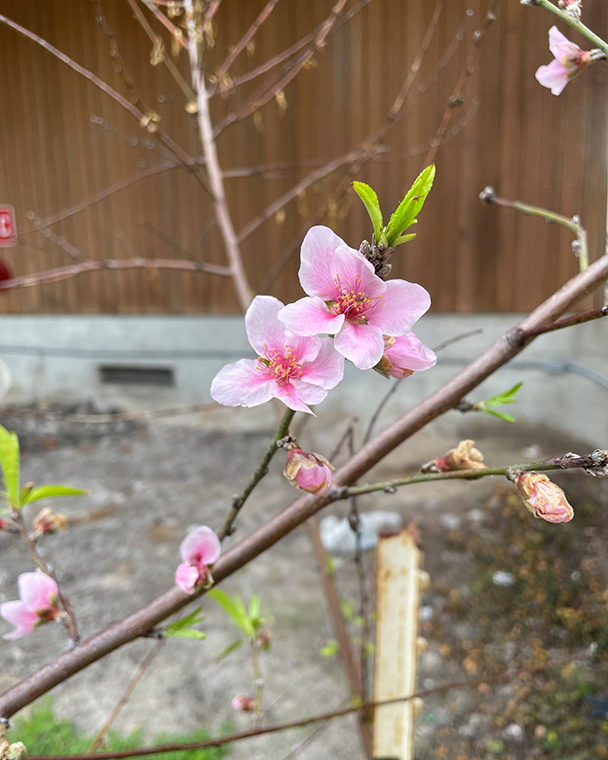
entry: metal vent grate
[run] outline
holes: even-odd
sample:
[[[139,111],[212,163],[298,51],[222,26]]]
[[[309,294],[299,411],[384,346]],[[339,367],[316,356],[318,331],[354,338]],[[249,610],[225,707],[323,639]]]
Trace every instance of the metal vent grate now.
[[[121,365],[100,365],[99,369],[101,384],[138,385],[143,386],[172,387],[175,385],[174,368],[167,368]]]

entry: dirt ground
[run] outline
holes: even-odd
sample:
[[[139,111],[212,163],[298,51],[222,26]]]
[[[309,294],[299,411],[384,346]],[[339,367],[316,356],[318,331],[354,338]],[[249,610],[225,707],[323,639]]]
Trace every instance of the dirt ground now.
[[[433,583],[420,610],[422,634],[430,641],[428,651],[419,659],[419,688],[500,672],[505,666],[533,667],[545,656],[582,655],[602,641],[603,613],[585,611],[575,601],[586,597],[587,585],[599,599],[607,588],[603,509],[608,504],[608,484],[577,473],[555,478],[568,489],[576,521],[567,526],[541,525],[508,498],[509,488],[487,480],[469,484],[414,485],[393,494],[360,499],[362,508],[401,512],[404,522],[415,520],[424,538],[425,564]],[[217,423],[216,419],[103,429],[0,419],[23,437],[23,481],[60,482],[92,490],[90,496],[55,503],[70,519],[67,532],[49,537],[41,545],[74,605],[84,638],[154,598],[172,584],[179,544],[189,527],[204,524],[220,527],[232,494],[241,489],[272,436],[272,416],[255,431]],[[307,534],[303,527],[221,585],[229,593],[260,594],[263,614],[272,618],[273,648],[263,656],[265,723],[288,721],[344,705],[348,700],[347,685],[338,659],[323,657],[320,650],[333,636]],[[547,683],[537,676],[429,697],[417,722],[417,759],[604,757],[602,726],[607,722],[593,713],[596,755],[565,752],[560,738],[568,730],[558,709],[542,714],[545,703],[533,696]],[[205,641],[169,639],[114,724],[124,732],[142,726],[148,735],[205,727],[214,734],[229,720],[237,730],[249,727],[247,714],[234,714],[229,703],[234,695],[254,690],[250,664],[244,647],[219,663],[213,661],[239,633],[213,600],[203,600]],[[106,719],[154,641],[136,641],[53,690],[55,710],[94,734]],[[584,452],[599,444],[569,440],[562,432],[531,430],[501,422],[463,423],[462,437],[475,437],[489,464],[509,464],[572,451]],[[60,626],[49,626],[15,642],[1,642],[0,688],[6,688],[64,649],[65,638]],[[459,441],[437,429],[419,433],[371,473],[370,481],[415,471]],[[239,519],[235,542],[290,502],[295,493],[280,474],[280,454]],[[297,756],[336,760],[363,757],[354,718],[330,722]],[[574,611],[545,621],[543,600],[528,595],[531,565],[554,578],[564,565],[576,581],[572,600],[557,608]],[[306,728],[234,744],[229,756],[235,760],[288,757],[294,744],[301,743],[316,729]],[[18,538],[0,534],[0,587],[2,600],[15,598],[17,573],[32,569]],[[347,421],[324,433],[316,421],[302,429],[301,444],[327,454]],[[352,566],[347,560],[337,563],[336,576],[344,598],[356,598]],[[585,627],[584,634],[571,632],[572,615],[597,615],[599,624]],[[576,540],[564,539],[577,520],[580,501],[585,507]],[[530,553],[527,542],[547,548],[549,560]],[[511,587],[495,582],[497,572],[511,574]],[[526,612],[521,615],[513,605],[518,593]],[[529,699],[542,704],[537,711],[524,709]],[[346,505],[333,505],[332,513],[346,514]]]

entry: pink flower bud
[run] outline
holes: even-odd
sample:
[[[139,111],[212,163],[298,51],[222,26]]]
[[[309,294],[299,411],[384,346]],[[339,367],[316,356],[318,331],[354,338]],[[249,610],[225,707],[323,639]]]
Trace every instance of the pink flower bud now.
[[[180,546],[180,551],[183,561],[178,567],[175,574],[176,585],[187,594],[193,594],[196,588],[201,586],[210,585],[210,568],[218,560],[221,553],[221,544],[216,534],[209,527],[201,526],[189,533]]]
[[[0,616],[15,626],[14,630],[2,636],[6,639],[15,639],[20,638],[32,632],[35,627],[61,618],[64,614],[59,606],[58,587],[54,579],[39,570],[34,572],[24,573],[19,576],[18,581],[20,600],[6,602],[0,605]]]
[[[420,371],[428,369],[436,364],[437,358],[431,349],[423,345],[412,331],[403,336],[395,337],[384,335],[384,353],[379,363],[374,366],[374,370],[386,377],[391,376],[400,379],[410,376],[415,371]]]
[[[288,452],[287,461],[283,473],[288,480],[297,488],[312,493],[324,494],[329,491],[333,483],[333,477],[332,472],[334,468],[327,459],[318,454],[305,452],[299,448],[294,448]]]
[[[232,700],[231,704],[233,709],[236,711],[240,711],[249,712],[253,711],[255,703],[253,698],[247,696],[241,695],[236,695]]]
[[[13,526],[12,525],[10,521],[0,518],[0,530],[4,530],[9,529]]]
[[[45,506],[39,513],[34,520],[34,531],[39,534],[49,534],[64,530],[67,525],[67,519],[65,515],[61,513],[53,513],[51,509]]]
[[[573,519],[574,514],[572,506],[568,502],[562,489],[551,481],[544,474],[535,472],[522,472],[514,479],[516,484],[519,494],[530,512],[536,517],[551,523],[557,523],[568,522]]]
[[[435,460],[434,465],[431,469],[442,472],[457,470],[472,470],[487,469],[483,462],[483,455],[479,450],[474,447],[475,442],[471,440],[464,440],[459,443],[456,449],[449,450],[447,454],[439,459]]]

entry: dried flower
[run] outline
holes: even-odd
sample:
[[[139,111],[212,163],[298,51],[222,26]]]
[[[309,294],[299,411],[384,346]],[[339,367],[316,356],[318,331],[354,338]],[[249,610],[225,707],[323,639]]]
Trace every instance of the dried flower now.
[[[483,464],[483,454],[476,448],[474,440],[463,440],[458,445],[456,449],[449,450],[445,456],[439,459],[435,460],[433,469],[437,471],[472,470],[477,470],[486,469],[486,465]]]
[[[519,494],[530,512],[536,517],[551,523],[557,523],[568,522],[573,519],[574,514],[572,506],[568,502],[562,489],[550,480],[546,475],[536,472],[522,472],[515,476],[515,482]]]
[[[334,468],[327,459],[317,453],[307,453],[298,447],[288,451],[287,461],[283,473],[288,480],[296,487],[307,492],[324,494],[330,490],[333,482],[332,472]]]
[[[237,695],[233,698],[231,703],[233,710],[238,711],[242,711],[249,712],[253,711],[255,704],[254,698],[243,695]]]
[[[3,639],[17,639],[31,633],[34,628],[62,617],[64,613],[59,606],[58,589],[56,581],[40,570],[22,574],[18,577],[18,584],[20,600],[6,602],[0,605],[0,616],[15,626],[15,630],[3,635]]]
[[[38,534],[49,534],[64,530],[67,525],[67,519],[65,515],[61,513],[53,513],[51,509],[45,506],[39,513],[34,520],[34,531]]]
[[[205,526],[201,526],[189,533],[180,546],[180,551],[183,561],[178,567],[175,574],[176,585],[187,594],[193,594],[197,587],[208,584],[210,580],[210,568],[218,560],[221,553],[221,545],[218,537],[211,529]]]
[[[21,760],[26,754],[26,746],[21,742],[15,742],[10,744],[6,750],[6,755],[5,753],[6,760]]]
[[[549,32],[550,49],[555,58],[550,64],[540,67],[536,73],[536,78],[541,85],[551,89],[552,94],[559,95],[563,90],[568,82],[579,74],[581,70],[594,60],[593,51],[584,51],[577,45],[568,40],[554,25]]]

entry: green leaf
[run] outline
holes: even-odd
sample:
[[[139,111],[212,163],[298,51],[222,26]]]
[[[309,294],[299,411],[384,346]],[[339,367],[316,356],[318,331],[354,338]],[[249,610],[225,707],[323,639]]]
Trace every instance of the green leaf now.
[[[402,236],[403,231],[416,222],[416,218],[421,209],[432,186],[435,174],[435,165],[430,165],[419,175],[390,219],[384,231],[389,247],[396,245],[399,239],[406,236]]]
[[[194,612],[178,620],[171,623],[165,627],[164,632],[166,633],[169,631],[174,632],[189,628],[203,620],[203,616],[201,615],[202,607],[198,607]],[[168,635],[174,635],[172,633]]]
[[[249,617],[253,624],[259,623],[260,619],[260,600],[259,595],[254,593],[250,599],[249,610]]]
[[[239,639],[230,644],[217,655],[213,660],[214,663],[218,663],[224,659],[234,651],[245,643],[245,639]]]
[[[354,189],[364,204],[372,222],[375,235],[375,240],[376,244],[380,244],[382,238],[383,226],[383,219],[377,196],[374,190],[369,186],[362,182],[354,181],[352,185]]]
[[[255,637],[255,631],[246,609],[241,599],[238,595],[231,597],[220,589],[214,588],[208,592],[208,595],[215,599],[226,612],[249,638]]]
[[[413,233],[411,234],[403,235],[394,240],[392,244],[393,247],[409,241],[415,238],[417,234]]]
[[[185,638],[192,639],[202,640],[206,639],[206,633],[192,628],[186,628],[188,629],[170,631],[165,629],[164,634],[167,637]]]
[[[329,639],[326,643],[320,650],[320,654],[324,657],[331,657],[337,654],[339,650],[339,646],[337,640]]]
[[[62,485],[46,485],[48,486],[35,487],[26,492],[25,487],[22,492],[21,501],[22,507],[30,503],[44,499],[49,498],[67,496],[80,496],[89,494],[89,491]]]
[[[354,617],[355,605],[355,601],[351,599],[340,599],[340,606],[344,617],[347,621],[351,621]]]
[[[511,415],[504,413],[498,412],[494,410],[490,409],[485,409],[483,407],[480,411],[486,414],[488,414],[509,422],[515,422],[515,418]]]
[[[15,509],[20,509],[20,463],[19,442],[16,434],[10,432],[0,425],[0,467],[2,471],[4,484],[8,498],[9,504]]]

